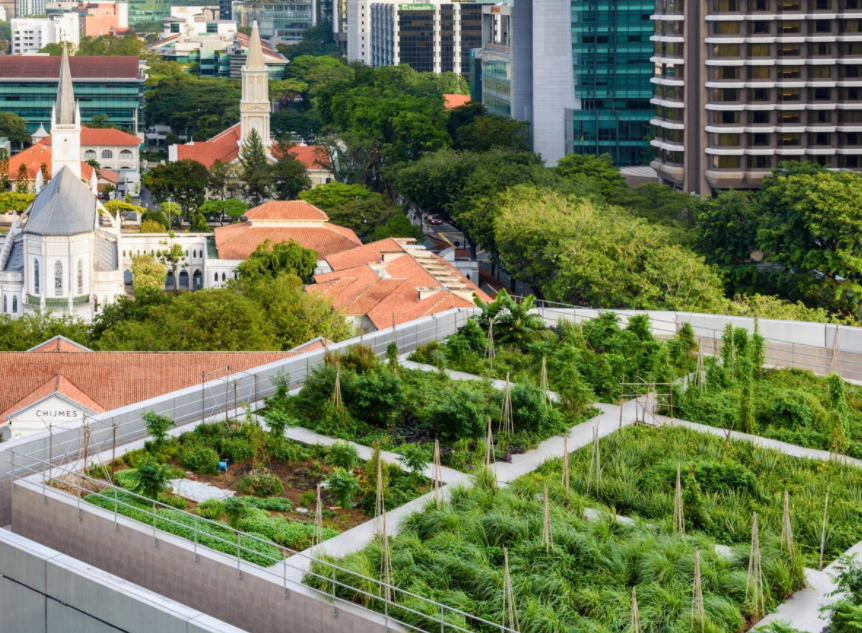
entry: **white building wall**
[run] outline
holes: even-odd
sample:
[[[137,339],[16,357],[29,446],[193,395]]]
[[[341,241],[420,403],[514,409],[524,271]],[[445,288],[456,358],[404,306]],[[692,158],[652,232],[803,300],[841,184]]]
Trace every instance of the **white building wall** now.
[[[78,15],[74,13],[68,13],[48,19],[24,18],[16,18],[11,21],[12,41],[12,54],[28,54],[37,52],[46,45],[62,41],[70,42],[76,49],[80,42],[80,33]]]

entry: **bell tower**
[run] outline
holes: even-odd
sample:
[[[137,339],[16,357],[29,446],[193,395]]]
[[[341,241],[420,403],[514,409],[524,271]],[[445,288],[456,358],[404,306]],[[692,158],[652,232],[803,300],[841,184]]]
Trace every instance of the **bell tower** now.
[[[268,71],[264,63],[258,24],[255,19],[252,26],[246,62],[241,70],[242,82],[242,96],[240,105],[241,123],[241,131],[240,143],[244,143],[252,129],[256,130],[265,148],[269,149],[271,145],[270,124],[270,102],[268,98]]]
[[[79,107],[74,97],[72,80],[67,48],[63,47],[57,96],[52,113],[51,127],[52,145],[52,177],[56,176],[64,167],[68,168],[77,178],[81,178],[81,124]]]

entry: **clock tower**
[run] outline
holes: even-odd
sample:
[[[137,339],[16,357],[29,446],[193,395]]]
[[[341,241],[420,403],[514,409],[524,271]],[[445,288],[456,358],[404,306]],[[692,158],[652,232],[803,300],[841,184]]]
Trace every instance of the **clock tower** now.
[[[264,146],[268,152],[272,144],[270,132],[270,102],[268,98],[268,71],[264,63],[262,48],[257,21],[254,20],[252,27],[246,61],[241,70],[242,82],[242,96],[240,106],[241,121],[240,136],[240,144],[244,143],[252,129],[256,130]]]

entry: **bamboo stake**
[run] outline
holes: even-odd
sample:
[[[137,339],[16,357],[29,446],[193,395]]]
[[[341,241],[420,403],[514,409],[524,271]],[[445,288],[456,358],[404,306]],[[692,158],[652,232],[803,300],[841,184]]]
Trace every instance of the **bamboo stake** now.
[[[789,494],[786,489],[784,492],[784,501],[783,516],[781,538],[781,550],[784,551],[786,545],[788,553],[792,558],[794,554],[794,547],[789,507]]]
[[[700,620],[701,633],[703,633],[705,628],[705,613],[702,589],[701,568],[699,549],[695,548],[695,558],[694,581],[692,602],[691,623],[692,628],[694,628],[696,619]]]
[[[553,538],[550,517],[550,512],[548,490],[547,484],[544,488],[544,518],[542,542],[545,547],[547,552],[553,551]]]
[[[762,567],[759,540],[757,517],[757,513],[753,512],[753,518],[752,537],[750,555],[748,576],[746,586],[746,603],[751,599],[750,603],[752,614],[755,618],[762,617],[765,613]]]
[[[699,337],[697,366],[696,375],[697,385],[702,392],[705,388],[705,369],[702,345],[702,337]]]
[[[485,467],[490,469],[495,462],[494,447],[492,429],[491,424],[492,424],[490,417],[488,420],[488,430],[486,440]]]
[[[385,503],[382,470],[382,460],[378,451],[377,458],[377,470],[376,493],[375,516],[375,532],[379,533],[381,529],[385,530],[385,518],[383,518],[381,523],[381,517],[385,517]]]
[[[632,597],[631,620],[630,633],[641,633],[641,629],[640,624],[636,593],[636,587],[632,587]]]
[[[339,360],[336,360],[336,371],[335,384],[333,398],[333,403],[336,408],[340,408],[342,405],[342,397],[340,385],[340,364]]]
[[[568,435],[563,435],[563,453],[562,476],[562,483],[567,500],[569,498],[570,490],[569,459],[568,461]]]
[[[593,431],[593,443],[591,451],[591,456],[590,469],[588,479],[587,494],[589,494],[592,488],[593,474],[595,471],[596,491],[597,495],[600,492],[601,482],[600,451],[599,442],[599,429],[597,424]]]
[[[822,528],[821,539],[821,543],[819,565],[819,569],[822,570],[823,566],[823,561],[825,548],[827,517],[828,512],[829,490],[828,486],[827,489],[825,499],[824,514]]]
[[[322,544],[323,540],[322,512],[321,489],[321,485],[317,484],[317,493],[315,513],[315,519],[312,543],[312,547],[318,547]],[[316,551],[313,553],[317,554],[320,553]]]
[[[500,423],[498,428],[500,433],[508,438],[514,433],[513,415],[511,399],[511,388],[510,375],[507,371],[503,402],[501,410],[501,416]]]
[[[503,625],[514,631],[518,631],[519,628],[513,590],[509,568],[508,557],[508,551],[506,547],[503,548],[504,556],[504,584],[503,607]]]
[[[832,347],[831,354],[829,373],[838,373],[838,367],[840,350],[838,347],[839,333],[840,331],[838,326],[836,324],[835,329],[835,334]]]
[[[676,483],[676,487],[674,499],[674,513],[673,517],[674,529],[680,536],[685,536],[684,507],[681,482],[681,467],[679,461],[677,465]]]
[[[489,325],[486,350],[486,357],[489,362],[489,375],[491,375],[493,370],[493,363],[495,355],[494,343],[493,330],[493,319],[489,319]]]
[[[443,500],[442,487],[442,469],[440,448],[439,444],[439,440],[435,439],[434,456],[432,470],[432,475],[434,490],[434,494],[436,509],[440,511]]]
[[[548,379],[546,357],[542,356],[542,360],[541,369],[540,388],[542,392],[542,400],[545,407],[549,406],[550,402],[550,398],[548,394],[549,388],[549,383]]]
[[[391,603],[392,597],[391,589],[392,569],[391,554],[386,527],[386,515],[384,510],[382,517],[382,531],[380,535],[382,551],[381,560],[381,582],[383,583],[386,601]]]

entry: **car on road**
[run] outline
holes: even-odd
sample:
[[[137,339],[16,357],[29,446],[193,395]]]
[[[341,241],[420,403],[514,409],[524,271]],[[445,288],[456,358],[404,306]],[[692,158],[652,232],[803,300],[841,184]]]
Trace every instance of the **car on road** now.
[[[441,219],[437,216],[428,214],[426,217],[426,220],[429,224],[434,225],[440,225],[443,223]]]

